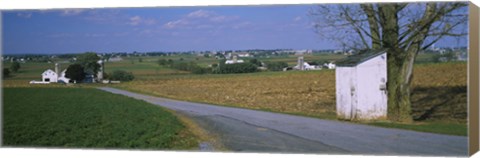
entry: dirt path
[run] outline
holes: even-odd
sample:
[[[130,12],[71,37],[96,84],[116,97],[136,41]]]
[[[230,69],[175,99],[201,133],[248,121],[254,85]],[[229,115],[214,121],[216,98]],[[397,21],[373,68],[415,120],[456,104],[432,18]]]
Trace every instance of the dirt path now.
[[[257,152],[271,152],[294,153],[298,152],[307,153],[324,153],[339,154],[346,153],[392,155],[431,155],[454,156],[467,156],[467,137],[443,135],[395,129],[390,129],[330,120],[326,120],[275,113],[195,103],[150,96],[112,88],[104,87],[99,89],[113,93],[124,95],[149,102],[153,104],[174,110],[190,117],[208,131],[217,134],[226,148],[234,151]]]

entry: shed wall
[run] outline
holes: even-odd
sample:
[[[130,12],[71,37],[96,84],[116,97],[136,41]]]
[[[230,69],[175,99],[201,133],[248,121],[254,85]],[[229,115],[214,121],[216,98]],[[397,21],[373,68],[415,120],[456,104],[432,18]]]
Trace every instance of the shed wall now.
[[[357,66],[358,94],[358,99],[357,110],[356,114],[359,119],[374,119],[379,118],[386,117],[387,107],[387,100],[386,85],[387,77],[386,72],[387,68],[386,61],[386,54],[383,54],[367,61]]]
[[[337,117],[340,119],[351,119],[354,117],[353,108],[357,105],[355,105],[357,101],[356,98],[356,82],[355,78],[356,74],[355,67],[337,67],[336,72],[336,105]]]
[[[356,120],[365,120],[382,118],[386,117],[387,111],[387,95],[386,91],[387,73],[386,52],[369,60],[352,67],[342,66],[337,67],[336,72],[336,106],[337,116],[339,119]]]

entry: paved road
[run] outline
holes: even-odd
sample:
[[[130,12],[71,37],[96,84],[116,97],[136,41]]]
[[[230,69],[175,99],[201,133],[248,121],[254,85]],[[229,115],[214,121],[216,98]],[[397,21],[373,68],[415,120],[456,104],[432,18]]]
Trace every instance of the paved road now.
[[[124,95],[149,102],[156,105],[171,109],[184,114],[192,118],[201,126],[210,132],[218,134],[224,146],[233,151],[258,152],[311,153],[320,153],[341,154],[345,153],[354,154],[401,155],[450,156],[466,156],[468,148],[467,143],[467,137],[435,134],[395,129],[390,129],[356,124],[344,122],[311,118],[298,116],[251,110],[180,101],[158,97],[154,97],[112,88],[102,87],[101,90]]]

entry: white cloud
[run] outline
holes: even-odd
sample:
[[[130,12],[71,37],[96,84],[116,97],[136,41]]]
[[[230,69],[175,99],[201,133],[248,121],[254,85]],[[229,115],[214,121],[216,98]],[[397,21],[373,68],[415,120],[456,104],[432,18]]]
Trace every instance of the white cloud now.
[[[170,21],[164,24],[164,28],[172,29],[175,28],[194,28],[201,29],[212,28],[221,24],[222,23],[229,22],[235,20],[239,18],[238,16],[232,16],[220,15],[212,11],[204,10],[198,10],[193,12],[192,12],[177,20]]]
[[[129,20],[129,24],[131,25],[135,25],[133,26],[140,24],[141,20],[142,20],[140,16],[133,16],[135,17],[131,17]]]
[[[202,10],[197,10],[197,11],[189,13],[187,16],[187,17],[192,18],[207,18],[213,15],[214,13],[214,12]]]
[[[98,10],[93,10],[94,9],[84,12],[85,16],[82,16],[83,19],[89,21],[100,24],[113,25],[129,25],[133,26],[148,25],[153,25],[157,23],[157,20],[154,18],[150,18],[144,17],[137,15],[130,15],[121,13],[120,10],[116,9]]]
[[[18,18],[19,17],[26,18],[31,18],[32,17],[32,13],[17,13]]]
[[[224,22],[231,21],[235,20],[239,18],[238,16],[213,16],[215,17],[211,17],[210,20],[210,21],[215,22]]]
[[[129,20],[128,24],[134,26],[138,26],[136,25],[142,24],[151,25],[156,23],[156,20],[147,18],[147,19],[141,17],[137,15],[137,16],[130,17]]]
[[[297,22],[302,20],[302,17],[301,16],[297,16],[296,19],[295,17],[293,21]]]
[[[185,25],[189,24],[189,22],[183,19],[179,19],[181,20],[172,21],[168,22],[163,26],[170,29],[175,28],[177,28],[181,26],[185,26]]]
[[[85,11],[85,9],[67,9],[63,10],[60,14],[62,16],[71,16],[78,15]]]
[[[232,26],[233,29],[240,29],[245,28],[253,25],[252,24],[251,22],[241,22],[243,23],[239,23]]]

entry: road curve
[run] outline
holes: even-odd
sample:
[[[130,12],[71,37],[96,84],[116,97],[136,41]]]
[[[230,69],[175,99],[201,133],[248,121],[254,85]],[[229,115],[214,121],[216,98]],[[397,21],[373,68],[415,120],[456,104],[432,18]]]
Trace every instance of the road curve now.
[[[140,94],[118,89],[106,87],[102,87],[98,89],[113,93],[119,94],[146,101],[153,104],[177,111],[190,117],[206,130],[217,134],[221,139],[224,146],[234,151],[256,152],[311,153],[346,154],[403,155],[444,156],[467,156],[468,147],[467,142],[468,138],[463,136],[454,136],[385,128],[350,123],[331,120],[327,120],[283,114],[252,110],[181,101]]]

